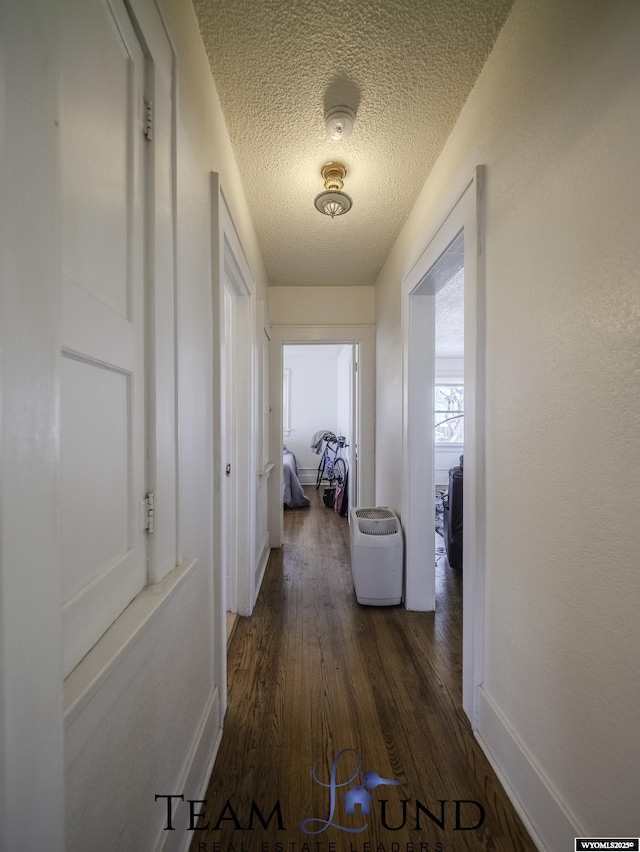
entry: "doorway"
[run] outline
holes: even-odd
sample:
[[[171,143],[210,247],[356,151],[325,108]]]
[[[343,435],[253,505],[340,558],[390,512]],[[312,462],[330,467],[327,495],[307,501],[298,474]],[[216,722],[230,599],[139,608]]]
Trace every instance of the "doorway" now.
[[[462,513],[461,494],[464,446],[464,242],[462,232],[447,253],[447,265],[440,270],[440,279],[436,284],[435,301],[434,442],[434,468],[436,535],[436,599],[440,598],[439,589],[445,584],[448,568],[459,574],[461,570]]]
[[[484,623],[484,431],[484,252],[480,237],[483,170],[479,167],[427,243],[421,255],[403,281],[403,303],[404,402],[402,515],[405,531],[405,605],[410,610],[435,610],[435,533],[433,515],[435,434],[434,429],[434,411],[436,360],[435,298],[438,291],[464,265],[464,367],[465,417],[463,584],[463,709],[476,729],[477,688],[482,684]]]
[[[256,439],[256,361],[255,357],[256,315],[255,285],[217,173],[211,174],[212,304],[213,339],[216,343],[212,351],[214,440],[213,457],[214,596],[217,603],[216,615],[219,619],[217,633],[222,648],[227,645],[227,612],[234,612],[241,616],[251,615],[256,595],[255,549],[257,444]],[[226,684],[226,655],[221,655],[219,683]]]
[[[328,431],[345,438],[346,445],[340,450],[340,456],[345,459],[349,472],[349,505],[355,505],[357,490],[357,437],[354,420],[354,409],[357,410],[357,387],[353,377],[357,375],[358,344],[326,344],[288,344],[283,347],[283,445],[295,456],[298,478],[303,486],[316,486],[318,464],[321,458],[311,446],[313,436],[320,431]]]
[[[284,346],[299,345],[322,345],[331,344],[350,347],[353,354],[351,381],[351,417],[350,475],[352,505],[368,506],[373,505],[374,495],[373,463],[374,443],[374,326],[321,326],[314,327],[272,326],[270,367],[271,371],[271,458],[275,465],[270,481],[269,511],[270,515],[269,524],[272,549],[281,547],[283,539],[283,505],[282,500],[283,388]]]
[[[255,304],[249,288],[249,278],[240,272],[229,240],[224,239],[224,267],[222,276],[220,397],[221,401],[221,448],[219,464],[219,485],[221,497],[221,569],[224,586],[225,611],[247,616],[251,614],[255,600],[255,577],[252,550],[255,526],[255,481],[254,477],[256,458],[253,348],[252,343],[255,325]]]

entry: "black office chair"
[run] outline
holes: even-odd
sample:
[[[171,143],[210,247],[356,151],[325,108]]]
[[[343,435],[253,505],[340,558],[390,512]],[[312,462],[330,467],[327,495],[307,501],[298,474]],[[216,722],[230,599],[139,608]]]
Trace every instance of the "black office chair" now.
[[[450,566],[455,569],[462,569],[463,556],[463,457],[461,454],[459,465],[452,467],[449,471],[449,483],[448,492],[443,501],[444,515],[443,514],[445,548]]]

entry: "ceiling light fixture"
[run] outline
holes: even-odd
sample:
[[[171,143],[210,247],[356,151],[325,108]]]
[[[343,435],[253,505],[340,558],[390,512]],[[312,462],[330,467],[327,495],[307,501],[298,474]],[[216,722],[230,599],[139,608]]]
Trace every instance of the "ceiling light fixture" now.
[[[315,199],[314,204],[318,211],[333,218],[349,211],[352,205],[352,199],[342,191],[347,170],[343,164],[335,162],[331,162],[324,165],[321,169],[321,175],[324,181],[325,192],[320,193]]]
[[[349,108],[345,106],[338,106],[328,110],[325,114],[325,128],[328,137],[336,142],[347,138],[351,133],[353,129],[355,118],[355,113]]]

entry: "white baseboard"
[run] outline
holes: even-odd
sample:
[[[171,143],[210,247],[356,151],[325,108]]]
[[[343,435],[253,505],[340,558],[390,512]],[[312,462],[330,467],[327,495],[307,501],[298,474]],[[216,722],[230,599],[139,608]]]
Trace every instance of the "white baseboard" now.
[[[317,468],[298,468],[298,477],[302,485],[315,485],[317,477]]]
[[[176,794],[185,794],[185,799],[204,800],[210,778],[221,740],[223,729],[220,723],[220,699],[218,687],[214,687],[203,712],[181,775],[175,787]],[[181,801],[175,803],[172,819],[172,825],[175,830],[162,830],[154,848],[159,852],[187,852],[193,839],[193,832],[188,830],[189,809]]]
[[[574,847],[574,838],[586,835],[543,773],[498,708],[483,688],[478,688],[478,729],[475,735],[513,805],[540,852],[563,852]]]
[[[270,553],[270,537],[267,532],[255,572],[255,598],[252,605],[254,606],[257,601],[261,586],[264,576]]]

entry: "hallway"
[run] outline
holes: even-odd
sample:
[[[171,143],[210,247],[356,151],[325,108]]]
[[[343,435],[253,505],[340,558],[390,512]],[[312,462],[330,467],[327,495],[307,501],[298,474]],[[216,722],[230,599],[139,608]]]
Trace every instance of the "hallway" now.
[[[414,852],[482,850],[509,852],[535,849],[474,738],[461,708],[461,579],[448,568],[438,577],[439,608],[436,613],[406,612],[402,607],[364,608],[356,603],[351,584],[348,523],[322,506],[315,489],[307,487],[312,509],[285,511],[285,542],[282,550],[273,550],[254,616],[239,621],[229,652],[229,702],[223,737],[204,803],[193,807],[209,831],[194,831],[193,852],[241,852],[343,852]],[[348,816],[341,800],[349,785],[366,798],[374,796],[368,818],[358,811]],[[328,785],[333,764],[335,771],[335,809],[330,816],[330,789],[312,780],[314,764],[318,780]],[[400,785],[368,784],[360,771],[375,771],[382,779],[402,781]]]

